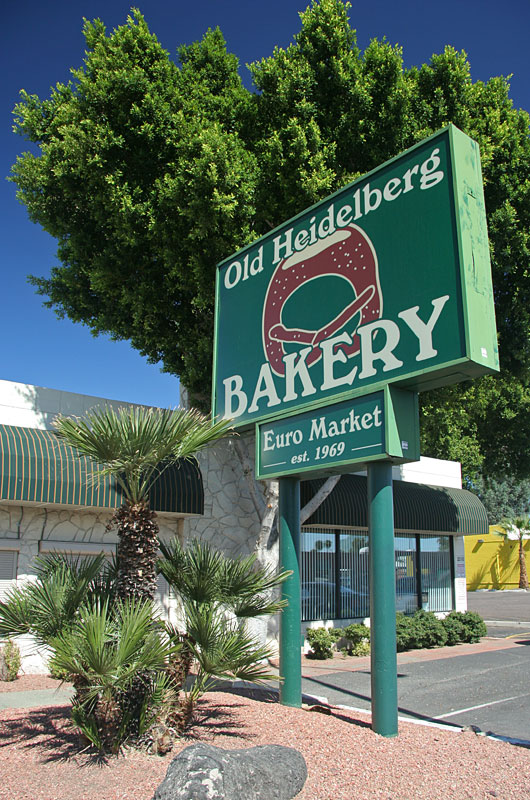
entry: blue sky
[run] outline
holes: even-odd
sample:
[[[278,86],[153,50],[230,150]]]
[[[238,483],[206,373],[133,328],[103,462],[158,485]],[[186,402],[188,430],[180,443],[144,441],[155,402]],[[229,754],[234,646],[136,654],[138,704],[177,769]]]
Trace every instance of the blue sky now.
[[[17,202],[13,183],[0,182],[0,212],[2,223],[0,246],[3,294],[0,333],[2,348],[0,378],[110,398],[170,407],[178,404],[178,379],[162,373],[158,365],[150,365],[125,342],[115,343],[104,337],[94,338],[84,326],[57,319],[54,312],[45,308],[26,279],[28,274],[47,275],[56,262],[54,240],[29,220],[25,208]],[[474,80],[510,74],[514,105],[530,111],[530,48],[528,43],[530,0],[446,0],[442,3],[427,0],[373,0],[363,3],[353,0],[350,18],[362,50],[374,36],[402,45],[405,66],[420,65],[449,44],[468,53]],[[102,19],[109,30],[125,22],[131,4],[121,0],[26,0],[10,1],[0,14],[0,116],[0,155],[2,176],[7,176],[18,154],[26,148],[22,139],[11,132],[13,110],[21,87],[43,98],[57,81],[68,81],[70,68],[81,66],[84,52],[82,17]],[[179,44],[200,39],[207,28],[220,25],[230,50],[239,57],[243,75],[246,63],[271,55],[274,45],[286,47],[300,27],[298,14],[307,4],[306,0],[268,0],[267,4],[250,0],[147,0],[137,3],[151,29],[173,57]]]

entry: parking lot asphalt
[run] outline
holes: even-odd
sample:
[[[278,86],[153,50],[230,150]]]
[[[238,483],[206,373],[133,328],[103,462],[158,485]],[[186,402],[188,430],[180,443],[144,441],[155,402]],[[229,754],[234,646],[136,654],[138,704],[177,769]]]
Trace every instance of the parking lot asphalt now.
[[[478,612],[486,620],[488,635],[477,644],[398,653],[398,707],[400,716],[419,721],[441,723],[460,727],[469,726],[503,737],[530,743],[530,606],[530,592],[521,591],[468,593],[468,608]],[[351,706],[369,712],[371,701],[370,657],[348,660],[337,653],[332,661],[316,661],[303,658],[303,693],[327,700],[330,704]]]
[[[530,591],[520,590],[494,590],[490,591],[483,591],[467,592],[468,609],[479,613],[487,623],[496,622],[508,622],[515,625],[530,625]]]
[[[480,644],[398,654],[398,714],[404,718],[462,726],[474,726],[483,731],[515,739],[530,740],[530,685],[528,681],[530,666],[530,635],[509,640],[485,638]],[[320,666],[303,664],[302,691],[334,705],[346,705],[369,712],[371,703],[371,680],[369,659],[339,659],[328,662],[319,662]],[[365,662],[353,665],[346,662]]]

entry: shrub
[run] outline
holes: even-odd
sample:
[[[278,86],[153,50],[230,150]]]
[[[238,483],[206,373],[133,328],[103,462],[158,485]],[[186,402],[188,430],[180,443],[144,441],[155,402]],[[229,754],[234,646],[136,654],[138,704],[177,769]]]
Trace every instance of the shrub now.
[[[334,643],[335,643],[344,636],[344,629],[340,628],[329,628],[331,629],[327,629]]]
[[[417,621],[412,617],[399,612],[396,616],[396,639],[397,651],[400,652],[421,647],[421,632]]]
[[[453,646],[465,640],[465,627],[462,618],[462,613],[453,611],[445,617],[442,621],[447,634],[447,645]]]
[[[478,613],[470,611],[466,612],[458,612],[454,611],[449,614],[443,622],[448,634],[449,638],[454,638],[457,634],[459,638],[455,641],[447,642],[453,644],[458,641],[466,643],[476,643],[480,641],[480,638],[487,634],[487,629],[483,619]]]
[[[343,636],[348,641],[345,649],[348,655],[361,656],[369,654],[370,650],[370,629],[363,624],[352,624],[343,629]]]
[[[307,655],[313,658],[322,660],[332,658],[333,654],[332,650],[334,642],[333,634],[323,627],[312,629],[308,629],[306,635],[312,651]]]
[[[17,677],[21,664],[21,659],[19,647],[9,638],[0,651],[0,679],[4,681],[14,681]]]
[[[413,619],[418,628],[420,644],[416,646],[423,648],[443,647],[447,640],[447,633],[442,621],[432,612],[420,610],[414,614]]]

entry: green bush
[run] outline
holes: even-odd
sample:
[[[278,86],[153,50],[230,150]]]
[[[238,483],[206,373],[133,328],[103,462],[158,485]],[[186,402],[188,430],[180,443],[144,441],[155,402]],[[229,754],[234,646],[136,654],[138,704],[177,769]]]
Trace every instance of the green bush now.
[[[487,632],[486,626],[481,616],[475,612],[460,612],[452,611],[443,621],[444,626],[448,634],[448,644],[455,644],[459,642],[468,643],[475,643],[479,642],[481,637],[485,636]]]
[[[447,641],[447,633],[442,621],[432,612],[423,610],[419,610],[414,614],[413,618],[419,629],[420,648],[431,648],[444,646]]]
[[[333,657],[333,650],[334,638],[332,633],[327,629],[323,627],[312,629],[308,629],[306,635],[312,651],[307,656],[312,658],[324,660]]]
[[[327,629],[334,643],[335,643],[344,636],[344,629],[340,628],[329,628],[331,629]]]
[[[400,652],[421,647],[421,633],[417,621],[411,616],[407,616],[402,613],[397,613],[396,618],[396,639],[397,651]]]
[[[349,655],[356,656],[362,656],[370,653],[370,629],[363,624],[355,624],[355,623],[346,627],[343,631],[343,637],[347,640],[347,644],[344,651]]]
[[[419,610],[412,617],[400,613],[396,614],[396,640],[398,652],[414,649],[429,648],[443,646],[447,641],[447,633],[442,621],[437,618],[433,612]]]
[[[19,647],[9,638],[6,643],[2,648],[0,654],[0,658],[1,662],[0,667],[0,679],[6,681],[14,681],[17,677],[21,664],[21,659]]]
[[[447,634],[447,646],[453,646],[464,641],[465,639],[465,628],[461,612],[450,612],[442,621]]]

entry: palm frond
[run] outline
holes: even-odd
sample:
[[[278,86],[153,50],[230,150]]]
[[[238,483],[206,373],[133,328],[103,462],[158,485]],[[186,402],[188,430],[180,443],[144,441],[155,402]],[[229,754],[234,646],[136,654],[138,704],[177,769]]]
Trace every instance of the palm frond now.
[[[160,544],[163,557],[158,563],[158,568],[175,592],[184,600],[190,600],[198,604],[220,604],[231,609],[240,617],[250,617],[275,613],[286,604],[270,598],[271,591],[292,573],[288,571],[278,572],[268,568],[256,568],[254,555],[232,559],[213,549],[209,543],[193,540],[186,549],[177,540],[170,545]]]
[[[87,413],[84,418],[57,417],[54,423],[58,436],[99,466],[98,476],[114,476],[131,502],[136,503],[145,499],[154,481],[169,464],[181,459],[192,459],[199,450],[230,433],[230,422],[223,420],[212,424],[210,418],[195,410],[175,410],[138,407],[113,408],[103,407]]]
[[[7,591],[5,601],[0,603],[0,638],[7,638],[26,634],[31,632],[32,628],[32,618],[31,607],[27,593],[20,587],[13,587]]]

